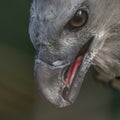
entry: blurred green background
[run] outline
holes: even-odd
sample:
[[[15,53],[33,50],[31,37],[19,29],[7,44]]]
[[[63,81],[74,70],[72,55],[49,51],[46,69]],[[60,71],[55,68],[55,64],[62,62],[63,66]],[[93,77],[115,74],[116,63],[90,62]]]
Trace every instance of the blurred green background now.
[[[120,92],[113,90],[108,87],[101,84],[95,81],[93,77],[91,76],[91,72],[89,72],[87,77],[82,87],[79,97],[75,103],[71,106],[63,109],[56,108],[50,104],[40,97],[35,85],[33,73],[34,55],[34,49],[30,41],[28,33],[29,14],[29,10],[31,1],[29,0],[11,0],[9,1],[1,0],[0,5],[0,62],[0,120],[49,120],[75,120],[73,119],[80,120],[120,120]]]

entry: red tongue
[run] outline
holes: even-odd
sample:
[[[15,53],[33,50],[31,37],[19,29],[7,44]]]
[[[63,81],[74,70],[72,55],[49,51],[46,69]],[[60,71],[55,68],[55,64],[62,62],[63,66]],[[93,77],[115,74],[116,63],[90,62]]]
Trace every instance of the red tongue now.
[[[66,80],[65,80],[67,84],[68,87],[70,87],[70,85],[71,85],[77,70],[81,63],[83,59],[83,56],[79,56],[71,65],[68,70]]]

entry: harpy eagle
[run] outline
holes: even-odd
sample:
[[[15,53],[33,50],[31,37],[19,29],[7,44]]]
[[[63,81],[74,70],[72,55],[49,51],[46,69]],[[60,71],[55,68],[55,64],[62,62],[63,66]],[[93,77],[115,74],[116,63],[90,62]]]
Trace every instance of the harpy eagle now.
[[[64,107],[72,104],[76,99],[79,93],[80,88],[88,70],[90,69],[90,65],[94,67],[98,73],[98,78],[107,83],[111,83],[112,87],[120,88],[120,27],[120,0],[33,0],[30,12],[31,12],[30,18],[29,31],[31,41],[36,51],[35,59],[34,72],[37,83],[39,89],[46,99],[56,106],[60,107]]]

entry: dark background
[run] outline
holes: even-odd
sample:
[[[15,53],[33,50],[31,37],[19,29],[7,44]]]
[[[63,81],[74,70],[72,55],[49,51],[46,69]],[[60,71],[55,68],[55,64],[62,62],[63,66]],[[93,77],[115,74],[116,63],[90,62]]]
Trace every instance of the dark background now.
[[[34,56],[34,49],[30,41],[28,33],[29,14],[29,10],[31,1],[29,0],[1,0],[0,5],[0,120],[57,120],[75,120],[73,119],[82,120],[120,120],[120,92],[113,90],[107,86],[105,86],[95,81],[90,72],[89,73],[82,87],[79,98],[77,100],[72,106],[62,109],[56,108],[48,103],[38,95],[38,91],[36,90],[36,86],[34,80],[33,72]]]

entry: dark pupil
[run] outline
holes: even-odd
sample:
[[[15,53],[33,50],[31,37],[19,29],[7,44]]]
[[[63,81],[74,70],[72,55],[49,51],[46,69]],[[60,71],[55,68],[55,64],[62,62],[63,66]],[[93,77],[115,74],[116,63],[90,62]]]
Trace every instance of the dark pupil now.
[[[79,23],[82,19],[82,16],[80,15],[75,15],[77,16],[73,16],[75,17],[73,18],[75,23]]]

